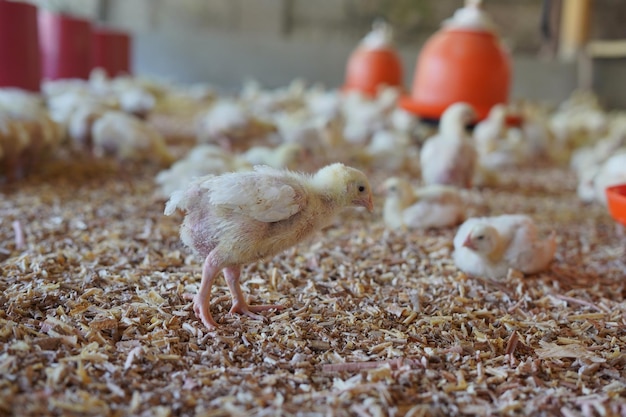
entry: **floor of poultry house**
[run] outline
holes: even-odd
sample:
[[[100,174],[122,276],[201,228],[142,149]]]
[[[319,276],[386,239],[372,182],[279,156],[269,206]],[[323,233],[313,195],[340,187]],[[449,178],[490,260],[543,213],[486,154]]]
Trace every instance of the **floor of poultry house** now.
[[[76,163],[69,166],[52,163],[44,172],[3,188],[0,203],[0,415],[144,415],[148,416],[291,415],[452,415],[456,414],[611,415],[626,413],[626,301],[626,228],[613,221],[602,206],[582,204],[575,195],[576,179],[568,170],[546,166],[507,172],[501,186],[479,190],[485,202],[474,214],[528,213],[536,219],[543,233],[557,232],[559,248],[549,272],[523,278],[513,272],[505,282],[491,282],[461,274],[451,259],[453,228],[434,231],[386,231],[381,220],[382,196],[376,196],[375,214],[349,209],[332,226],[308,241],[274,258],[244,268],[243,289],[255,303],[283,303],[285,310],[265,312],[266,323],[229,314],[230,296],[223,279],[218,279],[212,293],[212,313],[221,328],[207,333],[183,295],[197,291],[202,263],[180,244],[178,230],[183,215],[163,216],[164,203],[153,198],[155,167],[139,166],[119,170],[105,162]],[[371,177],[374,188],[382,178],[375,172]],[[24,247],[19,247],[20,228],[24,235]]]

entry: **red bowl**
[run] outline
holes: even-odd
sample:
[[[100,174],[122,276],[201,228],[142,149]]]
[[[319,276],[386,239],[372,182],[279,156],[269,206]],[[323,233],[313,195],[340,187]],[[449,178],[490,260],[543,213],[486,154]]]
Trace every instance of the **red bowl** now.
[[[14,87],[36,92],[40,91],[40,81],[41,77],[37,17],[37,9],[34,5],[18,2],[0,0],[0,87]]]
[[[609,212],[616,221],[626,225],[626,184],[620,184],[620,185],[608,187],[605,192],[606,192],[608,206]]]

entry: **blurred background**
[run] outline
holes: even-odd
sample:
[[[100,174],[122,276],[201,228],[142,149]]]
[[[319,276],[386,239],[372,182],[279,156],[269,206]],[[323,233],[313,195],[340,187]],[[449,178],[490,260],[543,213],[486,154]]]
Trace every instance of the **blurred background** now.
[[[244,79],[255,79],[267,87],[283,86],[295,78],[322,83],[331,89],[342,85],[347,57],[362,37],[368,33],[375,18],[385,18],[393,27],[396,44],[402,58],[406,85],[410,85],[417,57],[424,42],[464,3],[460,0],[114,0],[37,0],[31,1],[42,8],[86,18],[94,22],[127,31],[132,37],[131,65],[133,73],[158,76],[180,82],[210,82],[220,89],[233,90],[240,87]],[[626,83],[619,82],[626,67],[626,25],[626,2],[619,0],[484,0],[484,6],[497,25],[501,38],[513,56],[513,75],[512,96],[555,102],[563,100],[577,87],[592,87],[609,109],[626,107]]]

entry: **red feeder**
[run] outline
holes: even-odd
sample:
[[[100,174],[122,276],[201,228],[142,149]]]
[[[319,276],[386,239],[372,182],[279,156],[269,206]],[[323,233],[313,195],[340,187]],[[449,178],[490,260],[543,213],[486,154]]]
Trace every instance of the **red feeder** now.
[[[351,91],[357,91],[372,96],[377,94],[379,87],[383,86],[396,87],[402,87],[403,79],[403,71],[401,59],[392,44],[391,28],[384,22],[375,22],[373,29],[363,40],[359,46],[353,51],[347,63],[345,79],[344,90]]]
[[[443,28],[432,36],[425,44],[417,61],[412,89],[412,95],[401,100],[401,106],[407,110],[427,119],[438,119],[447,107],[456,102],[467,102],[475,109],[479,120],[486,118],[491,108],[496,104],[507,104],[511,81],[511,64],[509,55],[501,46],[488,16],[482,11],[480,1],[476,0],[469,0],[464,8],[457,10],[453,18],[448,21]]]
[[[40,9],[39,16],[39,30],[41,49],[43,76],[47,79],[75,78],[88,79],[91,68],[91,24],[88,20],[55,13]]]
[[[125,32],[106,28],[94,28],[92,35],[92,68],[101,68],[105,70],[108,76],[113,77],[124,74],[130,74],[131,38],[129,34]]]
[[[622,184],[609,187],[605,190],[609,212],[616,221],[621,223],[626,226],[626,184]]]
[[[41,76],[37,19],[37,8],[30,4],[18,2],[0,0],[0,87],[14,87],[36,92],[40,91],[40,82]]]

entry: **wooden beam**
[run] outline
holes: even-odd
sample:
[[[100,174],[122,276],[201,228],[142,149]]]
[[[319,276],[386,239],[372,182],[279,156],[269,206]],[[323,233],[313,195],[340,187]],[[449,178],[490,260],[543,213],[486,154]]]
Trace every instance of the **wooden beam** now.
[[[585,46],[588,39],[591,7],[591,0],[566,0],[562,2],[562,9],[560,30],[559,57],[564,60],[575,60],[580,52]]]
[[[601,40],[593,41],[589,42],[586,48],[588,55],[593,58],[622,58],[626,57],[626,39],[621,39],[617,40]]]

